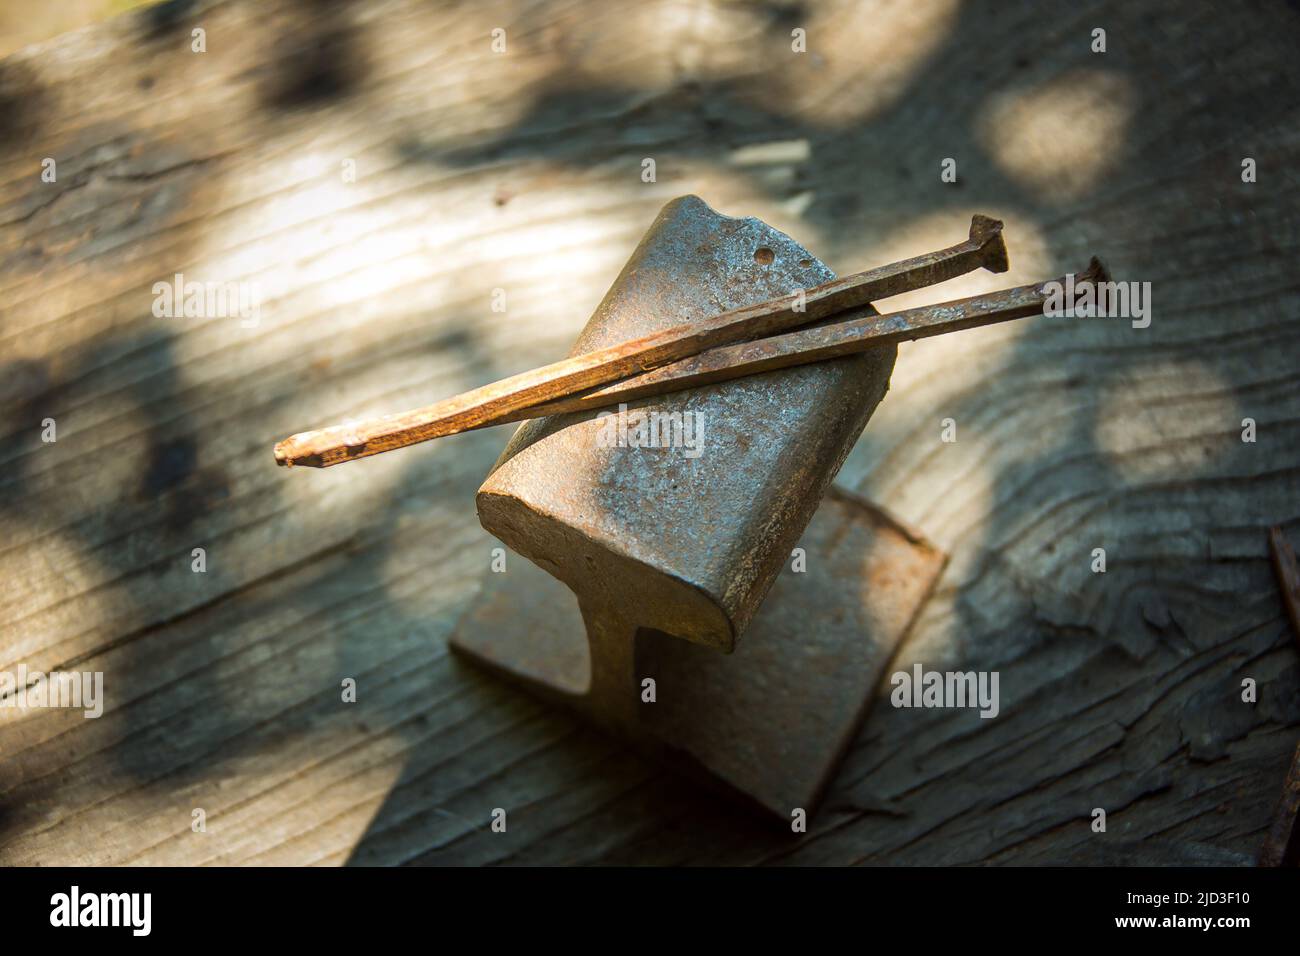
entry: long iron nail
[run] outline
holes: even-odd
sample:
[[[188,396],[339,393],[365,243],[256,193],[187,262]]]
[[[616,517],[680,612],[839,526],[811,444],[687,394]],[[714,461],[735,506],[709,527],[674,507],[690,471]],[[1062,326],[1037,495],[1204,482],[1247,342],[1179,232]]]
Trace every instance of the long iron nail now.
[[[275,445],[277,464],[325,467],[465,431],[533,416],[521,413],[535,405],[560,399],[698,354],[704,350],[800,327],[870,302],[928,286],[980,268],[1004,272],[1008,265],[1001,221],[979,215],[973,216],[967,240],[954,246],[816,286],[811,289],[722,313],[701,321],[671,328],[628,342],[582,354],[475,389],[428,406],[359,423],[296,434]]]

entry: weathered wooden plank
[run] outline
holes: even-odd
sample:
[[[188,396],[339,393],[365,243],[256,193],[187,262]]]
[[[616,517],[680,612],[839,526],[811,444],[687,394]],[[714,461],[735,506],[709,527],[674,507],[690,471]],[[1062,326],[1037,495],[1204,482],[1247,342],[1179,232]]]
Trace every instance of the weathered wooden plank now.
[[[505,2],[440,6],[395,2],[332,6],[313,19],[296,4],[200,3],[168,19],[131,14],[0,60],[0,668],[103,670],[107,711],[98,721],[55,710],[0,716],[0,861],[7,863],[809,863],[1243,861],[1258,847],[1300,726],[1300,672],[1267,560],[1266,527],[1300,535],[1300,294],[1291,269],[1299,239],[1296,14],[1283,4],[1213,5],[917,3],[818,6]],[[285,475],[266,449],[299,426],[410,407],[560,357],[662,203],[689,191],[729,214],[763,216],[845,274],[940,246],[978,210],[1003,217],[1013,241],[1009,279],[971,276],[889,310],[1058,274],[1099,251],[1119,278],[1152,282],[1153,324],[1043,319],[903,347],[891,391],[839,479],[922,529],[953,557],[897,666],[1000,670],[1002,714],[892,709],[882,693],[809,835],[771,830],[447,657],[443,640],[490,558],[469,502],[505,437],[488,431],[322,473]],[[260,319],[154,317],[152,285],[179,272],[194,280],[261,283]],[[510,810],[507,834],[486,828],[496,806]],[[208,53],[190,53],[190,29],[206,28]],[[807,28],[809,53],[790,53],[793,28]],[[1108,810],[1107,834],[1088,828],[1093,807]],[[490,30],[507,29],[508,53],[491,52]],[[1241,182],[1242,158],[1257,159],[1259,182]],[[1092,548],[1107,549],[1107,573],[1091,573]],[[359,681],[355,705],[339,699],[344,677]],[[1258,681],[1258,703],[1240,701],[1244,677]],[[1090,52],[1093,28],[1107,29],[1107,53]],[[58,160],[58,182],[40,181],[45,156]],[[192,548],[207,549],[207,572],[191,572]],[[957,183],[938,178],[945,157],[957,159]],[[641,182],[642,159],[656,159],[658,182]],[[57,420],[57,443],[40,442],[45,417]],[[191,832],[193,809],[207,810],[207,833]],[[941,419],[954,419],[958,441],[941,442]],[[1240,441],[1245,417],[1257,422],[1257,442]]]

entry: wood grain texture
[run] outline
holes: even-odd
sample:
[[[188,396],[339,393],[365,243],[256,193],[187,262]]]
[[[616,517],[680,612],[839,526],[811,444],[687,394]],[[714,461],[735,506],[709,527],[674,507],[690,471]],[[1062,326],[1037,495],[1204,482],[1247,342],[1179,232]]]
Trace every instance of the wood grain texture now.
[[[1300,728],[1300,669],[1268,562],[1267,527],[1300,537],[1300,318],[1296,10],[1285,4],[988,3],[758,4],[549,2],[178,5],[121,17],[0,61],[0,668],[102,670],[108,702],[100,720],[56,710],[0,715],[0,863],[1004,863],[1245,862],[1259,846]],[[808,835],[782,835],[449,657],[443,639],[477,588],[493,546],[474,520],[472,495],[507,437],[501,429],[309,475],[276,469],[269,445],[298,427],[415,406],[560,357],[664,201],[687,192],[787,231],[843,274],[940,247],[979,210],[999,216],[1013,239],[1009,277],[974,275],[884,304],[887,311],[1059,274],[1099,252],[1118,278],[1152,282],[1152,326],[1109,320],[1015,323],[902,347],[891,390],[838,480],[923,530],[953,557],[897,664],[1001,671],[1002,715],[892,709],[882,694]],[[258,283],[263,296],[256,326],[228,317],[154,318],[152,285],[179,273],[198,281]],[[509,809],[507,834],[487,829],[493,807]],[[790,53],[793,28],[807,28],[809,53]],[[1092,808],[1108,810],[1108,833],[1090,832]],[[206,29],[208,53],[190,53],[192,27]],[[507,29],[508,53],[491,53],[490,30]],[[340,681],[357,680],[358,702],[340,703]],[[1258,703],[1240,702],[1244,677],[1258,681]],[[1242,158],[1258,161],[1258,183],[1241,182]],[[42,158],[57,159],[57,183],[40,181]],[[1107,29],[1107,53],[1089,51],[1094,27]],[[1107,549],[1107,573],[1088,570],[1095,547]],[[939,180],[944,158],[957,160],[958,182]],[[206,548],[207,573],[191,572],[193,548]],[[640,181],[644,157],[656,159],[657,183]],[[57,420],[57,443],[40,441],[44,418]],[[954,419],[958,441],[940,442],[942,419]],[[206,810],[207,833],[191,832],[193,809]],[[1257,422],[1257,442],[1240,441],[1245,417]]]

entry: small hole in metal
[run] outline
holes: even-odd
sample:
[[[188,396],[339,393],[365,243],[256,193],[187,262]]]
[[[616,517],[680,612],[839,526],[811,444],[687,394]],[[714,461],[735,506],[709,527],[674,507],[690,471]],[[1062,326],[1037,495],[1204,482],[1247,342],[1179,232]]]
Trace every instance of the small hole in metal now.
[[[761,247],[754,251],[754,260],[761,265],[768,265],[772,263],[775,257],[774,252],[769,248],[765,247]]]

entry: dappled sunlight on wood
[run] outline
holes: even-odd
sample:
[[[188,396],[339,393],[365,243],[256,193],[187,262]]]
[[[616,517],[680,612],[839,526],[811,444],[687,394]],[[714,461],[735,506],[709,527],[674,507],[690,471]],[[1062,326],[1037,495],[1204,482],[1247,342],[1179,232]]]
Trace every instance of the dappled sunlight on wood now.
[[[1010,90],[993,97],[977,118],[980,142],[1005,174],[1039,200],[1056,206],[1071,202],[1102,186],[1105,176],[1125,161],[1124,145],[1140,99],[1126,74],[1104,69],[1084,69],[1057,76],[1043,84]]]
[[[1094,439],[1100,451],[1124,482],[1135,485],[1161,481],[1187,480],[1220,467],[1222,459],[1250,448],[1241,438],[1244,409],[1231,384],[1218,369],[1202,359],[1167,359],[1109,375],[1097,414]],[[1081,321],[1123,321],[1098,319]]]
[[[73,663],[106,671],[106,717],[0,719],[0,860],[6,863],[765,863],[1091,862],[1125,851],[1159,864],[1184,860],[1187,842],[1246,858],[1275,794],[1258,783],[1294,746],[1296,674],[1261,529],[1295,520],[1297,426],[1295,237],[1296,77],[1289,33],[1215,3],[1189,3],[1188,22],[1115,3],[1050,6],[987,0],[535,2],[230,2],[133,12],[0,61],[0,585],[1,666]],[[843,275],[961,242],[975,212],[1004,220],[1012,271],[970,275],[878,304],[886,312],[1054,277],[1103,256],[1119,278],[1154,284],[1155,321],[1143,331],[1120,319],[1027,319],[902,345],[889,391],[835,481],[916,527],[952,557],[897,664],[1004,671],[1005,708],[997,721],[875,707],[829,797],[841,809],[796,843],[449,657],[446,640],[474,596],[496,542],[479,527],[473,496],[514,427],[487,429],[324,471],[276,468],[272,443],[296,431],[421,405],[562,357],[665,202],[693,192],[726,216],[762,218]],[[153,314],[153,284],[178,274],[199,282],[256,284],[260,316]],[[1238,725],[1224,675],[1245,661],[1278,686]],[[1098,800],[1125,807],[1126,851],[1074,824]],[[531,813],[503,835],[482,826],[495,805]],[[1088,50],[1094,20],[1110,30],[1110,52]],[[339,702],[343,678],[358,678],[361,704]],[[559,486],[591,478],[580,466],[552,475]],[[199,18],[208,31],[208,52],[189,52]],[[40,442],[44,417],[58,419],[58,444]],[[1245,156],[1259,159],[1259,183],[1240,180]],[[44,156],[58,157],[58,182],[40,181]],[[192,808],[208,810],[207,835],[190,831]],[[1104,545],[1111,567],[1096,575],[1088,555]],[[207,548],[207,572],[191,572],[191,548]],[[1246,416],[1259,421],[1259,442],[1240,442]],[[1212,761],[1188,755],[1215,733]]]

